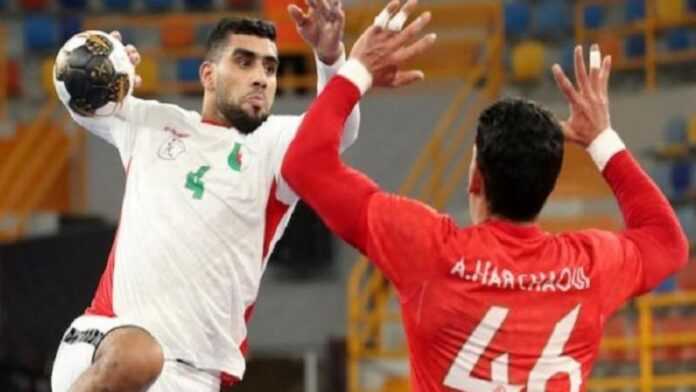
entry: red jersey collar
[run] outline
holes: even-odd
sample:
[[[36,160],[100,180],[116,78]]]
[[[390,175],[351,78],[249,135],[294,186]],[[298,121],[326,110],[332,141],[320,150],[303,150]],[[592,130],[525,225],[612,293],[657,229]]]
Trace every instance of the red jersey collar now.
[[[228,126],[219,121],[213,119],[203,118],[201,120],[202,124],[203,123],[215,126],[223,127],[229,129],[234,127],[232,127]]]
[[[544,235],[545,233],[537,223],[531,224],[521,224],[510,221],[499,219],[491,218],[484,223],[496,229],[515,237],[526,238],[538,237]]]

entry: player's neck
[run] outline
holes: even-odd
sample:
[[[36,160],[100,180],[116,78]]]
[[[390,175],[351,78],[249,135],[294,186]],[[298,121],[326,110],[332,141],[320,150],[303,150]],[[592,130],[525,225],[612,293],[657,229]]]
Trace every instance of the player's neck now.
[[[537,225],[537,222],[535,220],[529,221],[517,221],[513,220],[497,215],[491,215],[485,220],[490,221],[496,221],[505,223],[505,224],[518,226],[525,227],[532,227]]]
[[[213,101],[214,97],[204,95],[203,103],[201,111],[201,117],[202,121],[206,123],[223,127],[228,128],[234,127],[229,120],[223,116],[221,112],[217,108]]]
[[[201,114],[201,118],[202,122],[218,126],[227,128],[231,128],[232,126],[227,119],[224,118],[220,113],[216,111],[211,111],[213,112],[203,110]]]
[[[220,127],[227,128],[231,128],[233,127],[226,122],[225,121],[214,118],[203,116],[202,115],[201,120],[202,122],[208,124]]]

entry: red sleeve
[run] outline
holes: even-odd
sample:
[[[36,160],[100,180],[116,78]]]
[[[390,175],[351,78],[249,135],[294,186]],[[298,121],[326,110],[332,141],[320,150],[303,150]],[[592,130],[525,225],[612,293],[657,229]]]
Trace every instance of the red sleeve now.
[[[668,201],[650,178],[641,168],[628,151],[622,151],[613,156],[604,170],[603,175],[616,197],[625,222],[626,229],[618,234],[606,233],[597,233],[595,237],[601,245],[595,258],[602,274],[602,296],[607,302],[606,307],[607,313],[612,313],[628,298],[654,289],[665,279],[685,265],[688,259],[688,241]]]
[[[366,253],[367,233],[367,207],[370,197],[379,192],[378,186],[363,174],[345,165],[340,159],[339,150],[341,135],[346,120],[361,97],[359,90],[352,82],[338,75],[331,80],[306,113],[298,131],[285,155],[281,173],[294,192],[316,211],[329,228],[347,242],[359,249],[362,253]]]
[[[376,184],[363,174],[345,165],[339,155],[339,141],[345,121],[360,97],[360,93],[353,83],[341,77],[334,77],[307,112],[300,127],[285,156],[282,168],[282,175],[294,191],[317,212],[330,229],[371,259],[397,287],[401,288],[415,281],[420,281],[432,270],[434,255],[438,248],[445,243],[445,238],[454,231],[454,222],[421,203],[381,192]]]
[[[367,255],[394,284],[402,292],[406,289],[429,279],[436,270],[436,266],[453,261],[447,259],[448,253],[445,248],[449,239],[454,238],[457,228],[453,220],[420,202],[403,197],[381,193],[371,197],[367,213],[368,233]]]

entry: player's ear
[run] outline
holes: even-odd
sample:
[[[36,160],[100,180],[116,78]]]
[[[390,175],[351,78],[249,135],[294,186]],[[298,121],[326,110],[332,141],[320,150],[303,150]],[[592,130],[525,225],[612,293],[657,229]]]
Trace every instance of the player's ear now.
[[[199,68],[199,77],[202,85],[205,91],[214,91],[215,81],[215,77],[214,73],[215,63],[208,61],[203,61]]]
[[[475,195],[481,195],[483,190],[483,180],[480,172],[477,166],[475,164],[471,175],[469,183],[469,187],[468,192]]]
[[[483,192],[483,181],[477,162],[477,150],[476,146],[472,146],[472,157],[470,163],[469,172],[468,193],[473,195],[480,196]]]

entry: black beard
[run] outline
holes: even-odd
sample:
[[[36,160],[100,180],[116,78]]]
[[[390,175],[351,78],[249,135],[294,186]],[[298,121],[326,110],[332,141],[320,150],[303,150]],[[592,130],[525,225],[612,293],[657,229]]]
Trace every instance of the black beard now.
[[[257,117],[253,117],[239,107],[239,106],[227,104],[228,105],[218,105],[218,109],[230,125],[231,125],[241,133],[246,135],[252,133],[261,125],[266,121],[269,116],[268,114],[262,114]]]

